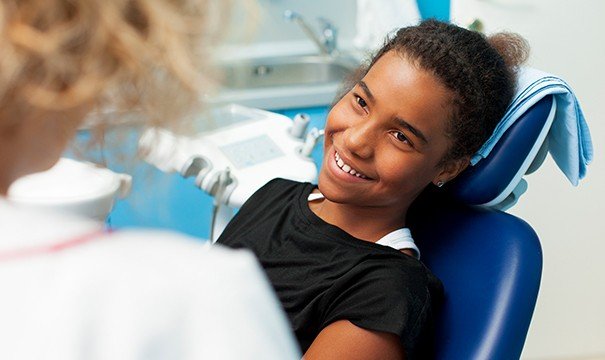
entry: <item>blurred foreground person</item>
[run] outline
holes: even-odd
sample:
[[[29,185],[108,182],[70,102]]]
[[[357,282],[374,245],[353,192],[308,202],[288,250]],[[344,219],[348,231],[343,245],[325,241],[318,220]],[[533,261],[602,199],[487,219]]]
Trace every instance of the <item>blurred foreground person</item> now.
[[[223,4],[201,0],[32,0],[28,1],[2,0],[0,4],[0,288],[0,359],[286,359],[299,357],[298,350],[278,301],[252,254],[215,247],[211,249],[188,238],[174,233],[151,231],[121,231],[108,233],[101,224],[61,214],[45,213],[20,208],[6,200],[8,186],[19,177],[50,168],[58,159],[88,114],[94,111],[129,112],[129,116],[148,125],[172,126],[198,109],[197,100],[211,82],[208,72],[200,62],[215,35],[210,23],[225,13]],[[95,127],[107,127],[107,120],[97,119]]]

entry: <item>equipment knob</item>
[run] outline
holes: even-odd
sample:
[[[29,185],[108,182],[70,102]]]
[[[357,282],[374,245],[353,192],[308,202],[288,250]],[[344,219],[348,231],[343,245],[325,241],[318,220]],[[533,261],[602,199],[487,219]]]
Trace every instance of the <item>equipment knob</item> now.
[[[308,114],[304,113],[299,113],[294,117],[292,126],[290,129],[290,133],[293,137],[301,139],[303,138],[305,132],[310,120],[310,116]]]

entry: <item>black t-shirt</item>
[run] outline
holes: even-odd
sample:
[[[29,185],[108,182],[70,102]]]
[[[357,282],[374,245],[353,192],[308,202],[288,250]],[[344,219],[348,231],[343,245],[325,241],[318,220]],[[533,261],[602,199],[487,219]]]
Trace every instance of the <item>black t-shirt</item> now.
[[[433,308],[442,296],[442,284],[421,262],[392,248],[355,238],[341,229],[325,222],[311,211],[308,205],[308,196],[316,186],[309,183],[300,183],[282,179],[274,179],[256,192],[243,206],[219,238],[218,242],[234,248],[249,248],[255,253],[266,272],[289,317],[301,348],[304,353],[322,329],[335,321],[345,319],[362,328],[396,334],[400,337],[408,357],[413,358],[425,340],[425,334],[430,328]]]

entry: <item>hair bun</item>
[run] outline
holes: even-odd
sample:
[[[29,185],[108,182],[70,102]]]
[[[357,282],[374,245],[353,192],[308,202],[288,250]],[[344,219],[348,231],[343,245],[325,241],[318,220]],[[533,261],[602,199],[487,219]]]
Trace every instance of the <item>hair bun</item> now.
[[[501,32],[486,37],[489,43],[503,58],[507,67],[511,68],[515,68],[526,62],[529,56],[529,43],[521,36],[515,33]]]

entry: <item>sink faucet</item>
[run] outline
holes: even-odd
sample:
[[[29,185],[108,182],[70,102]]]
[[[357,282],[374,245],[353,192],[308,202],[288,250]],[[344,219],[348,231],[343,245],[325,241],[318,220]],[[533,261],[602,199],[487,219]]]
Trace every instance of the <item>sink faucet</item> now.
[[[301,27],[303,31],[317,46],[322,54],[333,56],[337,54],[336,44],[337,46],[337,29],[330,21],[325,18],[319,18],[318,20],[321,26],[321,31],[319,36],[315,33],[300,14],[290,10],[286,10],[284,13],[284,19],[287,21],[292,21],[297,23]]]

